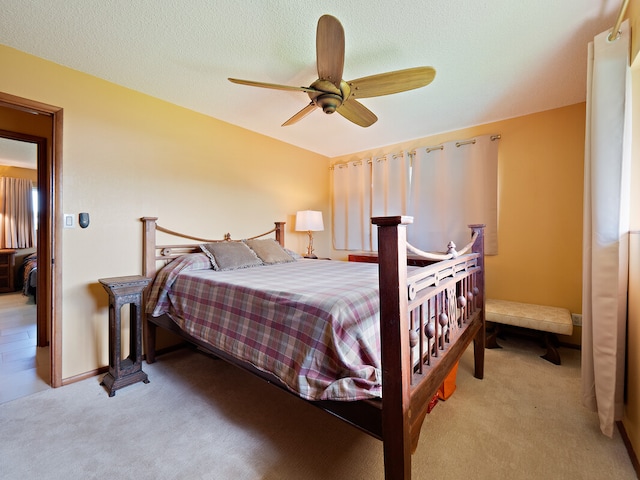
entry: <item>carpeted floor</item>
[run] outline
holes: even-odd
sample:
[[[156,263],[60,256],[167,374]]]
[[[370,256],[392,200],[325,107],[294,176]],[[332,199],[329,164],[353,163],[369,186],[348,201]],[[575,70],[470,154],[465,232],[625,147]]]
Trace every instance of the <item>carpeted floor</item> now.
[[[186,349],[159,357],[158,363],[143,366],[152,383],[132,385],[118,391],[115,397],[109,398],[97,377],[57,389],[48,390],[0,405],[0,476],[4,479],[198,479],[269,480],[384,479],[381,443],[325,413],[225,363]],[[596,416],[579,405],[579,351],[562,348],[563,366],[555,366],[538,357],[544,350],[529,341],[509,338],[500,350],[488,350],[484,381],[472,377],[472,349],[466,352],[459,367],[456,393],[447,401],[439,403],[426,418],[417,452],[413,456],[413,479],[630,479],[637,478],[618,432],[612,440],[600,434]]]

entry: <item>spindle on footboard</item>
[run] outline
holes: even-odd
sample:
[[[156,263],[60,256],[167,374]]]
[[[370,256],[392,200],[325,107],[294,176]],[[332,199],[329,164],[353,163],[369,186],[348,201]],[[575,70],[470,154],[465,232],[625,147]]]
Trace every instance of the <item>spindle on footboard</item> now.
[[[475,313],[481,308],[480,290],[477,285],[480,272],[477,255],[471,255],[463,258],[447,261],[445,265],[438,264],[427,268],[408,278],[409,292],[410,339],[412,363],[418,378],[412,377],[412,385],[416,383],[427,367],[433,365],[438,359],[443,351],[453,344]],[[442,274],[447,276],[442,279]]]

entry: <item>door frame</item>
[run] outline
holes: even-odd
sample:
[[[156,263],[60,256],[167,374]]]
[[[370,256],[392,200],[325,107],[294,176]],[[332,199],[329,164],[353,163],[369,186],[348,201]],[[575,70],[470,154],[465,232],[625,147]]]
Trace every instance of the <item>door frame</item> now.
[[[38,141],[38,186],[40,206],[38,224],[38,266],[37,287],[38,303],[37,308],[38,326],[44,325],[49,327],[51,369],[50,374],[50,384],[53,388],[62,386],[62,348],[61,301],[62,247],[61,236],[62,232],[61,199],[62,143],[63,109],[43,103],[0,92],[0,105],[36,114],[43,114],[51,117],[51,144],[41,149]],[[23,133],[22,139],[30,136]],[[41,344],[40,333],[37,344]],[[43,155],[40,150],[45,150]]]
[[[48,182],[44,175],[40,175],[40,166],[46,165],[48,154],[48,139],[44,137],[0,129],[0,137],[13,140],[34,144],[37,146],[36,159],[36,163],[38,198],[47,196],[42,194],[43,189],[47,187]],[[44,308],[37,307],[37,347],[45,347],[49,345],[49,335],[50,331],[49,318]],[[49,213],[46,208],[38,208],[38,225],[43,225]],[[41,238],[41,229],[38,227],[38,237],[36,240],[37,249],[45,239]],[[38,268],[38,275],[43,274]],[[36,291],[41,287],[38,283]],[[51,380],[49,377],[49,384]]]

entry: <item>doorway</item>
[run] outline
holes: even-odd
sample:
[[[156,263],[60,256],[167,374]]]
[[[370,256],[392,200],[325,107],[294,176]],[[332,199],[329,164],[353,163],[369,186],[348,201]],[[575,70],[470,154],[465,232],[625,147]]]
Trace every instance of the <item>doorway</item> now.
[[[39,204],[38,209],[37,251],[38,259],[37,284],[36,288],[37,294],[38,345],[45,345],[49,340],[50,375],[49,384],[53,387],[62,386],[60,303],[61,267],[60,186],[62,155],[62,109],[57,107],[0,92],[0,136],[38,144],[37,179]]]

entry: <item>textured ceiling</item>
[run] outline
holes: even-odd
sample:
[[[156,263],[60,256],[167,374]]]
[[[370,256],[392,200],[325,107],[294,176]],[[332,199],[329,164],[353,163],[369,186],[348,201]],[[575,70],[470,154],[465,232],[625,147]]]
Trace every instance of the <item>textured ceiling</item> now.
[[[587,43],[597,34],[613,27],[622,0],[432,0],[391,2],[387,0],[317,0],[313,2],[291,0],[1,0],[0,19],[0,43],[306,149],[332,157],[585,101]],[[422,89],[360,101],[380,118],[378,122],[366,129],[352,124],[338,115],[325,115],[318,109],[295,125],[284,127],[279,126],[310,101],[305,93],[262,89],[229,83],[227,77],[306,87],[317,78],[315,59],[315,29],[319,17],[327,13],[339,18],[344,28],[346,45],[344,75],[346,80],[416,66],[433,66],[438,73],[432,84]]]

